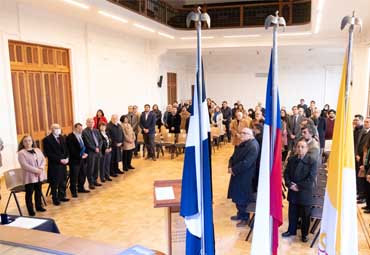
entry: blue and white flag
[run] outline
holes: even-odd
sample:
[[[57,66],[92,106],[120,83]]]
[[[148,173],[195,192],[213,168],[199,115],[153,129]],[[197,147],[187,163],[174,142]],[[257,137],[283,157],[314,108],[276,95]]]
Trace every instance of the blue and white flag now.
[[[203,76],[203,63],[201,72],[198,64],[197,67],[197,75],[192,105],[193,109],[190,117],[188,133],[186,144],[183,171],[181,201],[180,215],[184,217],[187,229],[186,234],[186,255],[196,255],[201,254],[202,242],[204,246],[204,250],[203,254],[211,255],[215,254],[213,217],[212,198],[211,163],[209,139],[208,134],[210,130],[210,125],[205,92],[205,86]],[[202,88],[202,98],[199,97],[198,88]]]

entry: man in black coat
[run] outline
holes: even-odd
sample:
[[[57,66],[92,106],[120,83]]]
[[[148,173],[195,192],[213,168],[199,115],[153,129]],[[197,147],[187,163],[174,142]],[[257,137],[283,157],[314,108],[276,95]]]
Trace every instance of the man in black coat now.
[[[366,158],[366,156],[364,159],[364,149],[370,139],[370,118],[368,117],[364,120],[364,124],[362,132],[359,135],[358,142],[354,141],[356,146],[355,150],[356,154],[355,158],[356,160],[355,165],[356,163],[357,185],[358,199],[357,203],[364,203],[366,202],[365,189],[366,181],[366,177],[364,176],[358,177],[358,175],[360,168],[363,168],[363,164]],[[365,153],[366,155],[366,150]]]
[[[155,128],[156,122],[156,115],[151,111],[150,110],[150,105],[147,103],[144,107],[145,110],[142,113],[140,117],[140,124],[139,124],[142,131],[143,136],[145,145],[147,149],[147,156],[146,160],[152,158],[153,161],[156,161],[155,153],[154,148]]]
[[[61,130],[59,124],[51,124],[51,133],[43,139],[43,143],[44,153],[48,160],[48,181],[50,185],[53,204],[57,206],[60,205],[60,201],[65,202],[70,200],[64,196],[66,196],[66,185],[67,173],[66,166],[69,161],[69,155],[67,147],[64,139],[61,135]]]
[[[97,182],[99,172],[101,152],[102,146],[102,140],[98,130],[93,128],[94,124],[94,120],[92,118],[88,118],[86,122],[86,128],[82,131],[82,135],[84,143],[86,147],[86,151],[88,155],[87,160],[87,177],[89,184],[89,189],[95,189],[95,186],[102,186],[102,184]]]
[[[312,204],[313,190],[317,172],[317,161],[307,154],[308,148],[308,144],[303,137],[296,145],[296,155],[295,155],[289,159],[284,174],[285,185],[289,188],[288,194],[289,208],[288,214],[289,222],[288,231],[283,233],[282,236],[285,237],[296,235],[298,218],[301,217],[302,221],[301,230],[302,234],[301,238],[302,242],[308,242],[308,237],[307,239],[310,221],[310,212]]]
[[[175,135],[175,142],[177,142],[178,136],[178,135],[180,132],[181,118],[179,113],[178,115],[176,108],[172,108],[171,113],[169,116],[168,114],[166,126],[168,127],[169,131],[169,133],[174,133]]]
[[[122,162],[122,155],[121,148],[123,143],[124,137],[123,131],[121,126],[118,121],[118,115],[114,114],[113,114],[110,121],[107,126],[106,131],[109,137],[111,138],[112,144],[110,175],[117,178],[117,174],[123,174],[124,172],[119,169],[118,165],[121,160]]]
[[[243,227],[248,223],[249,215],[246,211],[248,204],[254,200],[253,191],[253,179],[255,175],[257,159],[259,152],[259,144],[254,138],[252,129],[247,128],[243,128],[240,134],[241,143],[236,148],[229,161],[228,172],[231,174],[228,192],[228,198],[231,198],[236,205],[237,211],[237,215],[231,217],[231,220],[240,220],[236,227]]]
[[[81,123],[75,123],[73,132],[67,136],[66,141],[70,157],[69,162],[69,166],[70,170],[69,174],[70,178],[70,189],[71,193],[74,198],[78,197],[77,192],[77,185],[78,187],[78,192],[83,193],[88,193],[89,191],[84,189],[84,185],[85,179],[78,176],[86,176],[86,167],[85,160],[88,156],[82,137],[82,133],[83,127]],[[81,171],[81,175],[80,174]]]
[[[223,101],[221,110],[223,117],[223,123],[225,126],[226,130],[226,134],[229,142],[231,141],[231,137],[230,124],[232,117],[232,111],[230,107],[228,107],[227,102],[228,101]]]

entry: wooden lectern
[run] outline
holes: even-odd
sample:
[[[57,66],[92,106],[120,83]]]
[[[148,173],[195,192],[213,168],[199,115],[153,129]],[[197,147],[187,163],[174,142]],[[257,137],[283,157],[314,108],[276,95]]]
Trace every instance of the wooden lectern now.
[[[185,241],[186,229],[185,224],[183,218],[179,214],[180,209],[181,189],[181,180],[159,180],[154,182],[153,194],[154,200],[154,208],[166,208],[167,221],[167,225],[168,247],[168,255],[177,254],[184,254],[185,250]],[[163,188],[166,187],[172,187],[174,196],[174,199],[162,199],[158,200],[156,196],[156,188]]]

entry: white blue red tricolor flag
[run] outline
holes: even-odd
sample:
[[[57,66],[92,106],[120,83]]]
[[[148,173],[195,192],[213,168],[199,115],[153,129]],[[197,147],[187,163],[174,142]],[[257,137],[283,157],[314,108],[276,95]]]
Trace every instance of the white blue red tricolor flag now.
[[[199,255],[201,249],[203,240],[205,254],[210,255],[215,254],[212,199],[212,189],[209,144],[208,133],[210,129],[208,110],[205,93],[205,88],[203,76],[203,65],[201,71],[197,67],[197,75],[192,106],[193,108],[191,113],[185,151],[182,182],[181,202],[180,215],[184,217],[187,229],[186,234],[186,255]],[[198,88],[202,88],[202,98],[199,97]],[[202,217],[204,223],[202,228]]]
[[[281,128],[279,97],[278,93],[277,84],[273,84],[274,82],[273,72],[276,70],[273,66],[272,58],[273,54],[271,54],[270,65],[267,85],[265,117],[259,174],[255,220],[251,255],[276,255],[278,248],[278,229],[282,222],[282,172]]]

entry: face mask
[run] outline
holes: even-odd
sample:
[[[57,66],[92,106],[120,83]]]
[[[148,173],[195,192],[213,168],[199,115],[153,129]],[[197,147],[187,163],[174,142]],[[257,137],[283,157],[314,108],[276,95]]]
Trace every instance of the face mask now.
[[[61,133],[61,129],[55,129],[54,128],[53,133],[55,136],[59,136]]]

